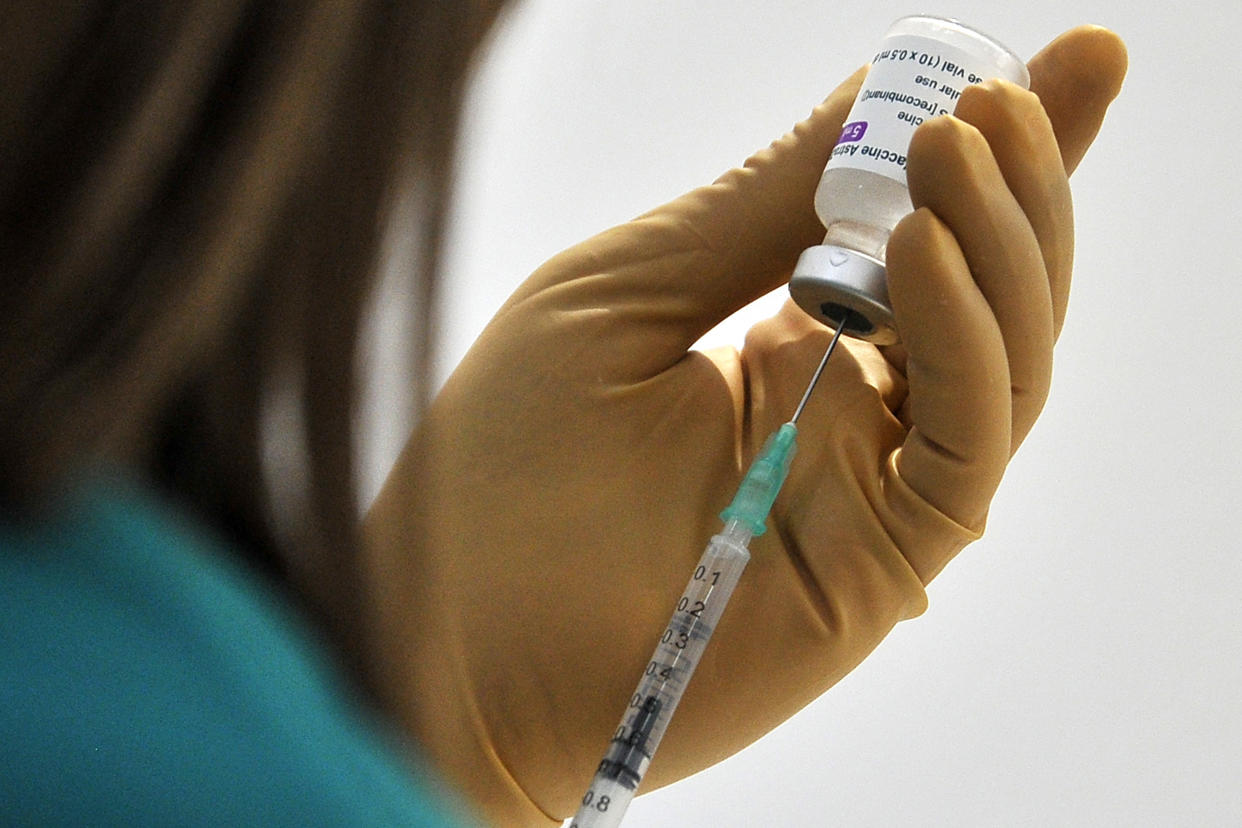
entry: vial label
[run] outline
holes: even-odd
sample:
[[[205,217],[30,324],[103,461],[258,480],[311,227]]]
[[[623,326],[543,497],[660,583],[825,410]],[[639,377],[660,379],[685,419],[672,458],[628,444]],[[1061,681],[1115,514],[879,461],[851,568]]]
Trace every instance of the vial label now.
[[[933,39],[916,35],[894,35],[885,39],[871,66],[831,155],[827,170],[850,168],[878,173],[906,185],[906,154],[915,128],[925,120],[938,115],[951,113],[965,86],[996,76],[996,69],[987,62],[964,50]]]

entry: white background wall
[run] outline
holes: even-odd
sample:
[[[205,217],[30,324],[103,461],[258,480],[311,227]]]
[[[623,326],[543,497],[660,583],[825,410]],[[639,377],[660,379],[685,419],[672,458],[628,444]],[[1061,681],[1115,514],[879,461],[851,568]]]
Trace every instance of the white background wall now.
[[[1082,21],[1109,25],[1127,40],[1132,64],[1126,87],[1074,181],[1079,236],[1075,286],[1048,408],[1014,462],[995,501],[986,538],[966,550],[931,587],[927,615],[900,626],[861,668],[787,724],[731,760],[633,804],[627,826],[749,826],[1242,825],[1242,612],[1242,555],[1238,547],[1240,433],[1238,240],[1240,5],[1090,0],[836,4],[819,0],[611,0],[527,0],[507,16],[480,72],[470,108],[441,317],[446,326],[439,375],[444,377],[507,294],[541,261],[565,246],[712,179],[785,131],[870,53],[890,21],[921,11],[961,18],[1029,56],[1056,34]],[[740,342],[742,328],[732,327],[715,338]]]

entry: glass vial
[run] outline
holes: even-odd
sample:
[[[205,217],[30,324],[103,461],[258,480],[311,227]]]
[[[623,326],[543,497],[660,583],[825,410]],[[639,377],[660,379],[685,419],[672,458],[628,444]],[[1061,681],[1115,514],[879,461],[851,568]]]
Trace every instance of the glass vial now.
[[[799,260],[789,285],[792,297],[808,313],[834,328],[844,321],[846,334],[878,344],[890,344],[898,340],[887,291],[885,252],[890,232],[913,209],[906,183],[906,154],[915,128],[929,117],[951,113],[965,86],[998,77],[1027,88],[1030,79],[1024,62],[999,42],[954,20],[927,16],[909,16],[897,20],[886,34],[872,62],[815,193],[815,209],[826,230],[824,243],[805,250]]]

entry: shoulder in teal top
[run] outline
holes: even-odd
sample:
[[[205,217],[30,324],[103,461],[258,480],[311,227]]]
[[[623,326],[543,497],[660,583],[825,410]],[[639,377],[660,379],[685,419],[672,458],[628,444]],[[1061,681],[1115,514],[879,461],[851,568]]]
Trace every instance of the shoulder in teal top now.
[[[22,825],[450,826],[464,824],[449,795],[389,742],[365,715],[292,614],[234,564],[228,553],[149,494],[115,481],[94,480],[68,501],[55,517],[33,528],[0,524],[0,823]]]

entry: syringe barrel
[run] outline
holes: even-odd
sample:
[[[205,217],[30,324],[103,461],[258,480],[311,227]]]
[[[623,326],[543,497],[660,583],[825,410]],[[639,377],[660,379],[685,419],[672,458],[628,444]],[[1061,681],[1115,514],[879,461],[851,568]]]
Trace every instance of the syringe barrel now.
[[[605,754],[569,828],[611,828],[618,825],[639,785],[749,559],[750,532],[740,521],[730,520],[720,534],[712,537],[686,587],[678,599],[674,612],[646,666]]]

